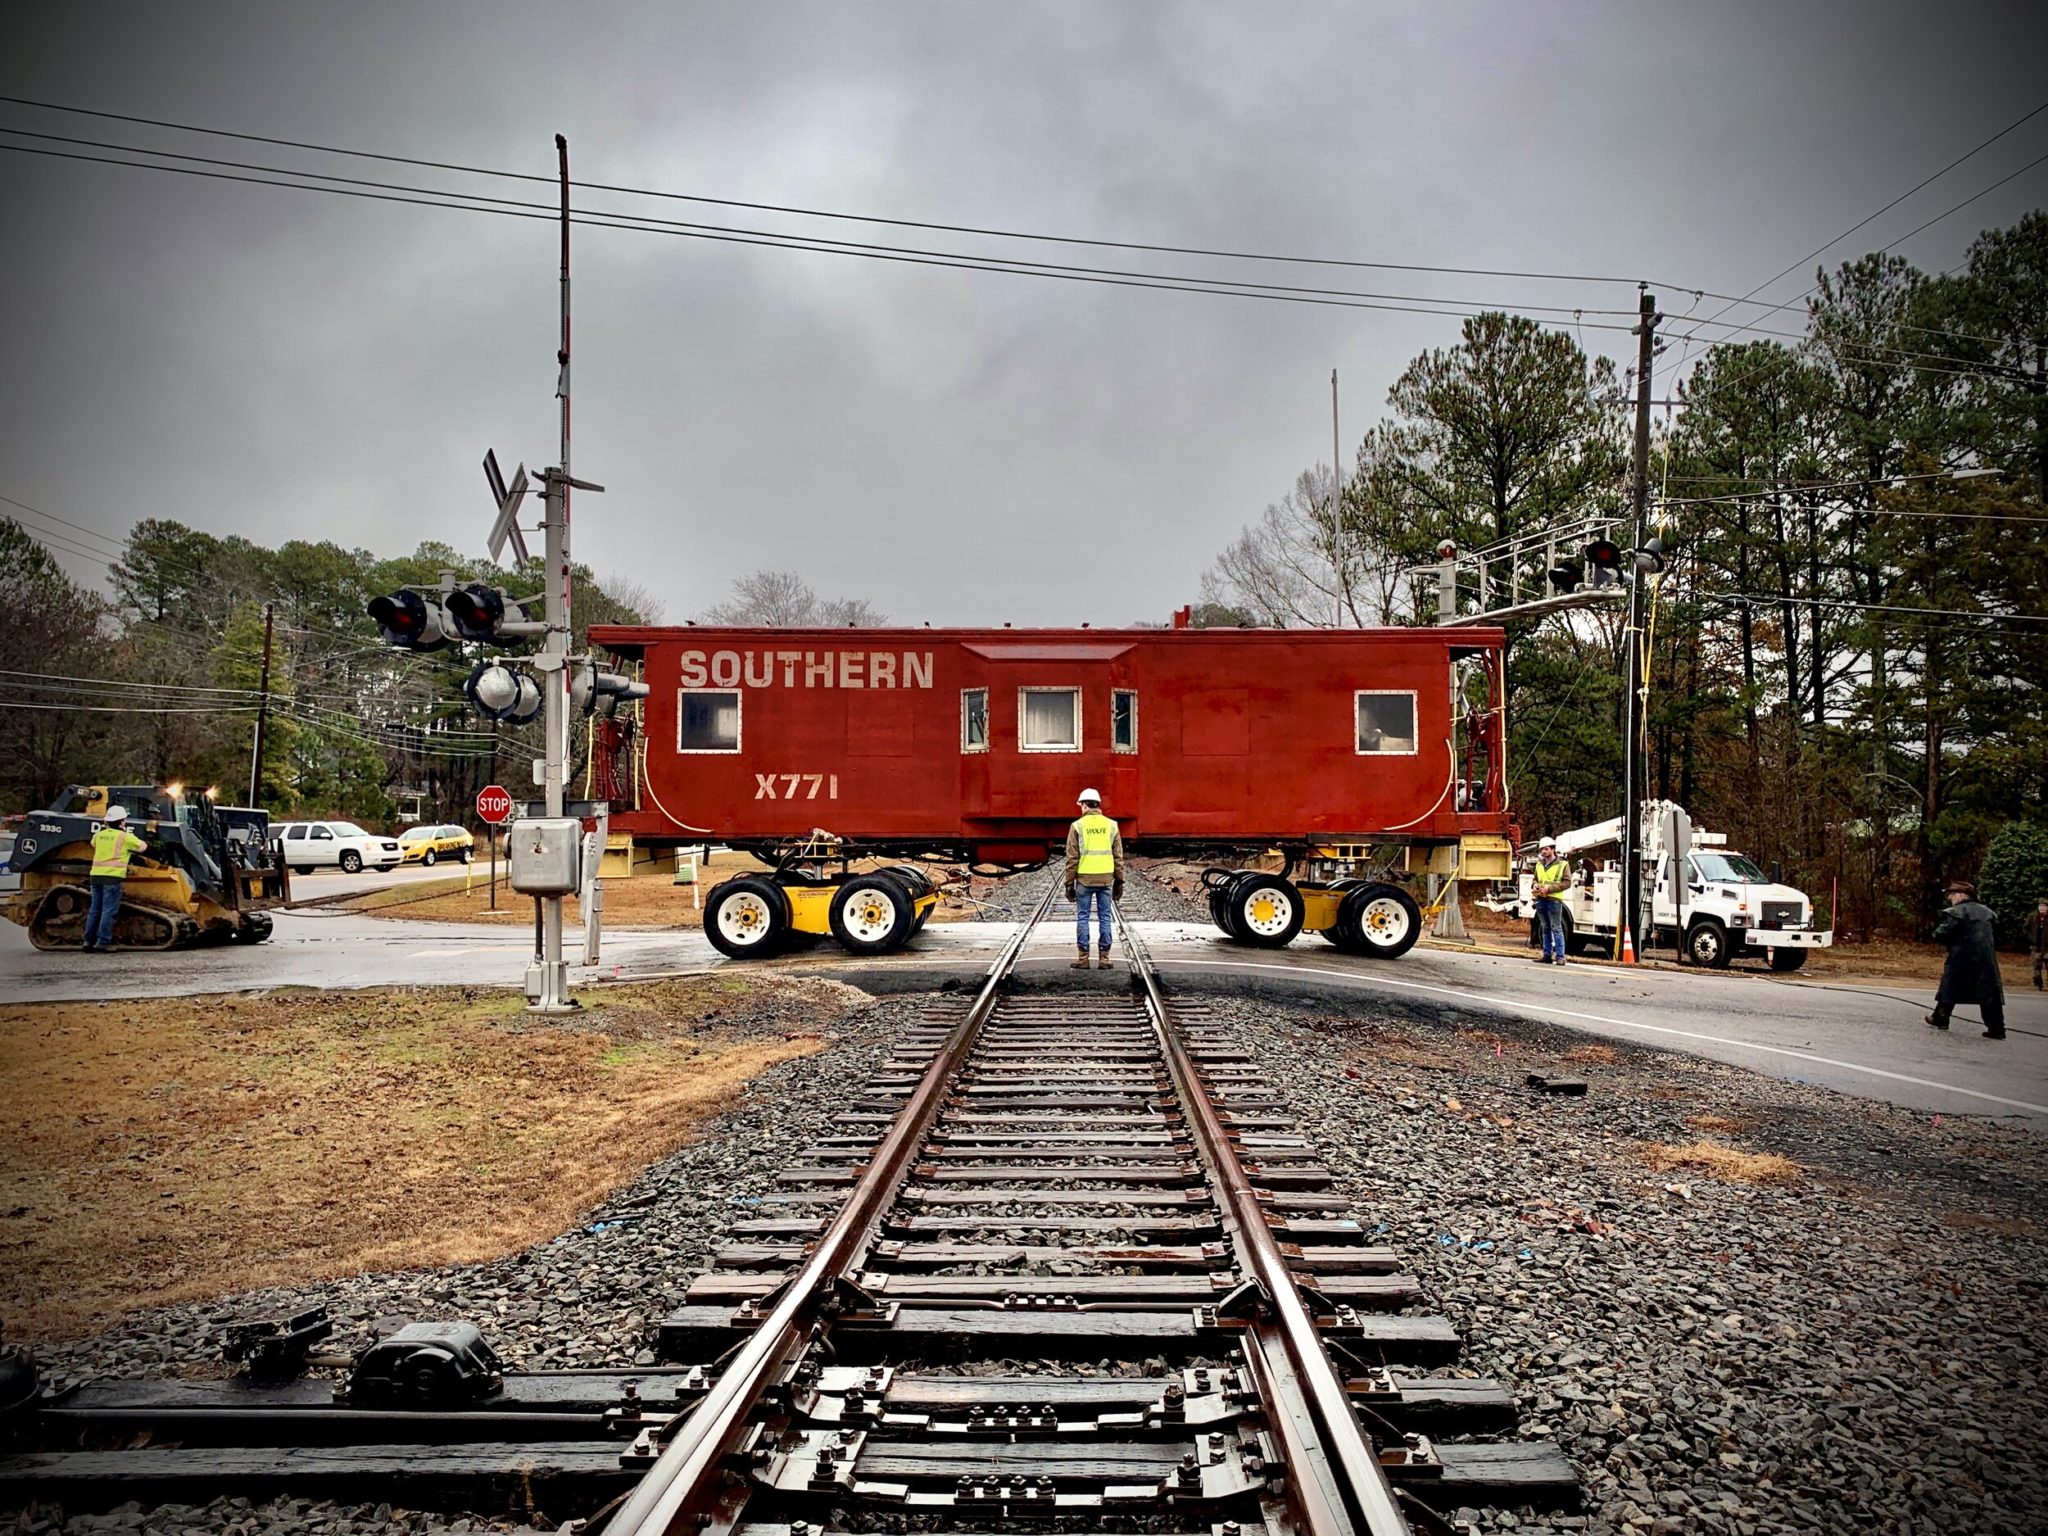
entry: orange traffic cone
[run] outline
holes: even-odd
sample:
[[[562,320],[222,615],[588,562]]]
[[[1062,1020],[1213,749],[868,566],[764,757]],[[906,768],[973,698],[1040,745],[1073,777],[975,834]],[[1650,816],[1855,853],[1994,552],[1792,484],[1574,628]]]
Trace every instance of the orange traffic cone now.
[[[1634,965],[1638,962],[1632,938],[1632,931],[1628,925],[1624,925],[1622,932],[1620,963],[1627,965]]]

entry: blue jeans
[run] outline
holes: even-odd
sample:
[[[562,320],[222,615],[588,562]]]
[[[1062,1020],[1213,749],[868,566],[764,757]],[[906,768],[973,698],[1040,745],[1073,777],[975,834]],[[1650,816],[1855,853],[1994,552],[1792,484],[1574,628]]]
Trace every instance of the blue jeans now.
[[[84,933],[85,947],[105,948],[112,946],[116,917],[123,898],[124,880],[118,877],[97,876],[89,878],[90,900]]]
[[[1092,904],[1098,915],[1098,949],[1105,954],[1112,948],[1112,888],[1076,885],[1077,947],[1084,952],[1089,948],[1089,915]]]
[[[1536,914],[1543,956],[1560,960],[1565,957],[1564,915],[1562,902],[1553,896],[1536,899]]]

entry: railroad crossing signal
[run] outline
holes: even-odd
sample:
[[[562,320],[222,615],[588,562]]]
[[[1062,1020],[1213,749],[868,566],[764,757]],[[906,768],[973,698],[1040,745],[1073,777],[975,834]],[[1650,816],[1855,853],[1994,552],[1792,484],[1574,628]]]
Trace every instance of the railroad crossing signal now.
[[[444,602],[446,616],[458,636],[465,641],[496,644],[545,633],[545,624],[524,617],[526,600],[508,597],[502,590],[479,583],[471,583],[450,591]]]
[[[539,687],[533,677],[494,659],[478,663],[464,683],[463,691],[474,707],[487,718],[513,725],[528,723],[539,714],[543,702]]]
[[[608,718],[615,714],[619,703],[648,697],[650,690],[648,685],[617,674],[600,670],[593,661],[586,660],[572,671],[570,686],[571,707],[586,716],[602,715]]]
[[[439,604],[410,589],[402,589],[394,593],[373,598],[366,606],[367,613],[377,623],[384,643],[416,652],[441,650],[450,643],[448,621]]]
[[[511,481],[507,482],[501,472],[493,450],[487,450],[483,463],[488,484],[498,508],[498,514],[487,543],[492,561],[500,561],[506,542],[511,542],[519,565],[526,565],[529,557],[523,534],[516,522],[517,513],[529,486],[523,464],[517,467]]]
[[[494,826],[502,824],[511,818],[513,807],[513,801],[507,790],[501,786],[492,784],[479,791],[475,801],[477,815],[485,823]]]

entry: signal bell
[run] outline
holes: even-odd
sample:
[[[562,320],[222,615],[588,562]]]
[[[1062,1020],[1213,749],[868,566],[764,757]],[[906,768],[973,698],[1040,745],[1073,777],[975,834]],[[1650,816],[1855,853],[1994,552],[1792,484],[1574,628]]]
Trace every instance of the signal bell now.
[[[366,606],[367,614],[376,621],[385,644],[418,652],[440,650],[450,643],[447,620],[439,605],[408,589],[402,589],[387,596],[374,597]]]

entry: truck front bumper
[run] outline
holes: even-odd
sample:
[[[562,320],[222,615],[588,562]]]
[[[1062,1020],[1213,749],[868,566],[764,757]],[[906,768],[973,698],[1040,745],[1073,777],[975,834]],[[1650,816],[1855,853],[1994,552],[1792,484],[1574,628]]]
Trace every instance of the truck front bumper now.
[[[1832,930],[1780,929],[1745,929],[1743,943],[1750,948],[1826,948],[1832,945]]]

